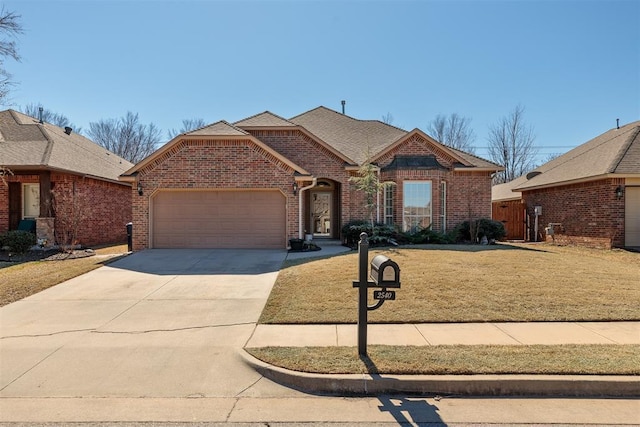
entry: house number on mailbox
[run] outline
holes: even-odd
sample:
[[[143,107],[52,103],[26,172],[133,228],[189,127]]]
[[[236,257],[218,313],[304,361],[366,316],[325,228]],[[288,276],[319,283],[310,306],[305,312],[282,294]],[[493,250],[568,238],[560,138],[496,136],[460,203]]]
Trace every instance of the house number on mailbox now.
[[[366,356],[367,336],[367,311],[374,310],[380,308],[386,300],[395,300],[396,292],[386,288],[392,288],[396,289],[400,288],[400,269],[396,263],[384,255],[377,255],[371,262],[371,270],[370,275],[368,275],[368,247],[369,249],[368,237],[366,233],[361,233],[359,245],[359,280],[353,282],[353,287],[359,288],[358,327],[358,352],[360,356]],[[373,297],[377,302],[373,306],[368,306],[368,288],[382,288],[374,290]],[[369,282],[368,276],[373,280]]]

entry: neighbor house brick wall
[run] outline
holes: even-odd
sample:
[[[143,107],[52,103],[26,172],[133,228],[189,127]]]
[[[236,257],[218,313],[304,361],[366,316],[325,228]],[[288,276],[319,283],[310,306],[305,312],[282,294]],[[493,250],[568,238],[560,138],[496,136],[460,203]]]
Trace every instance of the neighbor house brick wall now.
[[[55,227],[58,243],[75,243],[86,246],[93,246],[105,244],[126,242],[126,225],[132,219],[131,191],[130,186],[73,175],[53,173],[51,178],[53,185],[55,213]],[[65,242],[64,232],[68,233],[76,227],[75,242]],[[77,226],[73,223],[77,219]]]
[[[249,140],[202,140],[182,141],[150,164],[141,169],[137,178],[143,189],[144,194],[140,197],[134,187],[132,191],[135,216],[133,220],[133,250],[139,250],[150,247],[151,242],[149,218],[150,207],[155,192],[160,189],[278,189],[285,195],[287,218],[287,238],[298,237],[298,197],[293,195],[294,170],[286,164]]]
[[[11,175],[5,176],[6,185],[0,181],[0,234],[9,231],[10,224],[9,199],[9,183],[13,182],[26,183],[39,183],[39,175],[35,174],[30,174],[26,175]]]
[[[583,246],[608,249],[624,245],[625,229],[624,198],[618,199],[615,194],[616,188],[620,185],[624,185],[624,179],[615,178],[535,190],[523,191],[522,196],[527,208],[527,212],[530,216],[533,230],[534,206],[542,206],[542,214],[538,217],[539,228],[538,240],[546,240],[545,229],[549,223],[561,223],[562,227],[554,227],[555,234],[551,240],[559,244],[579,245]]]
[[[130,186],[62,173],[51,173],[52,192],[59,195],[56,210],[55,230],[58,238],[59,232],[66,227],[66,222],[61,219],[72,211],[72,207],[63,203],[62,199],[72,200],[73,182],[75,184],[78,206],[84,206],[76,227],[77,232],[76,243],[87,246],[92,246],[111,243],[117,243],[126,241],[126,233],[125,224],[131,220],[132,213],[130,193]],[[6,232],[9,227],[9,196],[7,187],[0,185],[0,232]],[[39,183],[39,175],[35,174],[23,175],[16,174],[5,178],[8,182],[31,183]]]

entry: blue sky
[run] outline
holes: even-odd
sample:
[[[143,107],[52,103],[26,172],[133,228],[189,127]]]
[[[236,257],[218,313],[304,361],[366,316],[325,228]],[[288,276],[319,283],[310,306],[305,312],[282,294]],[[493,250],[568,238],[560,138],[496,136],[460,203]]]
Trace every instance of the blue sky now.
[[[210,123],[223,119],[232,122],[266,110],[287,118],[321,105],[340,111],[340,100],[346,100],[346,114],[361,119],[378,119],[390,112],[394,125],[410,130],[417,127],[424,130],[437,114],[455,113],[470,118],[476,137],[477,154],[486,156],[488,127],[520,105],[525,108],[525,121],[534,127],[541,160],[549,153],[563,153],[615,126],[617,117],[622,124],[640,120],[640,0],[436,1],[250,1],[86,0],[82,1],[24,0],[4,2],[5,8],[21,15],[25,32],[18,40],[22,62],[6,61],[6,66],[19,84],[12,93],[13,109],[31,103],[41,103],[48,109],[66,115],[75,124],[87,130],[91,121],[124,116],[128,110],[139,114],[143,123],[152,122],[164,131],[181,126],[182,119],[201,118]]]

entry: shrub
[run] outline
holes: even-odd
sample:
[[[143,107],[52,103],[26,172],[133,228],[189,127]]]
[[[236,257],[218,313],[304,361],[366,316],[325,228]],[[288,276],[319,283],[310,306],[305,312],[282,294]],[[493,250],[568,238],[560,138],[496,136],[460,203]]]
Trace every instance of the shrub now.
[[[472,222],[475,228],[475,236],[471,237],[470,222],[468,221],[464,221],[456,227],[457,237],[458,240],[462,240],[476,242],[483,237],[485,237],[489,240],[502,240],[506,235],[506,231],[502,222],[484,218]]]
[[[36,244],[37,239],[35,234],[27,231],[19,230],[12,230],[14,231],[9,231],[0,236],[0,248],[3,247],[8,246],[11,251],[18,253],[23,253],[27,251]]]
[[[420,244],[448,244],[455,243],[457,232],[453,232],[443,233],[434,231],[429,226],[428,228],[420,229],[414,232],[409,232],[399,233],[398,240],[403,243]]]
[[[380,224],[375,224],[373,229],[370,222],[366,220],[355,220],[345,224],[342,228],[342,232],[344,243],[348,246],[353,248],[357,247],[362,231],[368,234],[370,246],[377,246],[391,244],[396,233],[395,227],[390,225]]]

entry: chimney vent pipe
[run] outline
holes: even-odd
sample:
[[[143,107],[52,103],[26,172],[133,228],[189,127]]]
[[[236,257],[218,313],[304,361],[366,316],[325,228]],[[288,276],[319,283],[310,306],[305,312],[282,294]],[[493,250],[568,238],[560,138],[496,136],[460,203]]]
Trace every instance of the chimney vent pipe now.
[[[341,101],[342,107],[342,113],[344,116],[345,112],[345,107],[346,101],[344,100]]]

